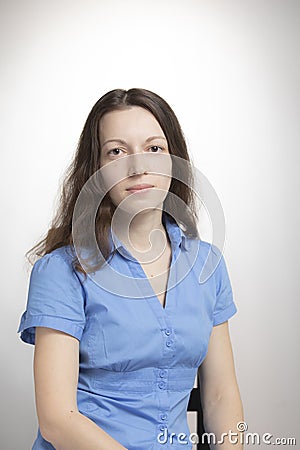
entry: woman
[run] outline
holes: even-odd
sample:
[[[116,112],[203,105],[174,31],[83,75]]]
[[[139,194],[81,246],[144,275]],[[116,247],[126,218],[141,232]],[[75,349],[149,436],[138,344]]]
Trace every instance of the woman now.
[[[188,401],[198,371],[200,381],[205,432],[215,433],[217,439],[230,430],[236,433],[236,424],[244,418],[236,378],[227,321],[236,311],[224,258],[217,248],[200,239],[197,233],[195,200],[191,186],[193,178],[186,146],[180,126],[170,106],[158,95],[144,89],[116,90],[104,95],[92,108],[81,135],[76,155],[64,183],[60,207],[45,240],[32,249],[41,257],[34,265],[30,277],[27,307],[21,318],[18,331],[23,341],[35,345],[34,366],[36,405],[39,427],[33,450],[49,449],[72,450],[143,450],[192,448],[186,414]],[[199,284],[199,275],[205,263],[215,269],[205,283]],[[222,444],[211,444],[211,448],[239,449],[243,447],[225,438]],[[91,224],[99,251],[94,248]]]

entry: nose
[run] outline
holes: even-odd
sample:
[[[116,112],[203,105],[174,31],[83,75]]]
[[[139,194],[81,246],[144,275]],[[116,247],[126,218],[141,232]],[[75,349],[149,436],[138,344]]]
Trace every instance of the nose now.
[[[146,166],[145,168],[146,159],[146,155],[140,154],[133,154],[128,158],[130,159],[128,172],[129,176],[131,176],[139,174],[147,173]]]

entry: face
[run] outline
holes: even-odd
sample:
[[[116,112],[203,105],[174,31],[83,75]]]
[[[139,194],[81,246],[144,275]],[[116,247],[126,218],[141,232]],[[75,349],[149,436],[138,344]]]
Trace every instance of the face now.
[[[162,208],[164,199],[167,195],[171,182],[171,159],[166,138],[159,124],[153,115],[143,108],[134,106],[123,110],[116,110],[105,114],[100,121],[100,135],[101,155],[100,162],[105,186],[114,205],[128,212],[136,213],[151,208]]]

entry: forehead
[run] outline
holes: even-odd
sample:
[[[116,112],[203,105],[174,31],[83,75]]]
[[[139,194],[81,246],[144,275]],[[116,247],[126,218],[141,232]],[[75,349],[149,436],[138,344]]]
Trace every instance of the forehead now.
[[[120,110],[115,110],[107,113],[101,118],[99,128],[101,141],[112,138],[129,138],[134,136],[139,137],[149,137],[151,133],[154,135],[159,134],[164,135],[159,123],[153,115],[147,110],[137,106],[132,107]]]

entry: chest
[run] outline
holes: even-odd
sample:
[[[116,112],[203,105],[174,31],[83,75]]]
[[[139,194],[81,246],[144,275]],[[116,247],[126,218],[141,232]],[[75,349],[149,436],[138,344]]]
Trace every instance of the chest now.
[[[165,250],[163,254],[158,258],[153,261],[146,263],[141,263],[141,266],[156,296],[160,302],[163,308],[165,308],[166,300],[166,295],[172,257],[171,250],[170,246],[168,245]]]
[[[200,363],[205,354],[212,325],[212,316],[215,300],[215,290],[212,278],[202,285],[198,282],[199,268],[191,266],[191,260],[182,252],[172,263],[172,268],[168,267],[168,259],[158,259],[141,267],[137,262],[118,258],[113,259],[111,264],[113,271],[107,266],[103,270],[101,279],[88,279],[85,285],[86,295],[85,313],[86,317],[86,324],[81,343],[81,364],[85,367],[102,367],[115,370],[135,370],[144,365],[170,364],[193,367]],[[161,282],[156,282],[151,275],[158,275]],[[138,281],[143,281],[142,287],[137,289]],[[109,286],[105,284],[108,280],[112,280]],[[148,295],[141,295],[145,290]]]
[[[193,367],[199,365],[206,352],[212,325],[213,296],[210,290],[202,286],[195,289],[193,276],[189,275],[168,292],[165,309],[155,297],[139,298],[114,296],[106,291],[99,292],[99,287],[89,284],[88,301],[86,307],[86,325],[81,343],[81,364],[88,368],[95,367],[101,367],[114,370],[136,370],[141,367],[167,364]]]

